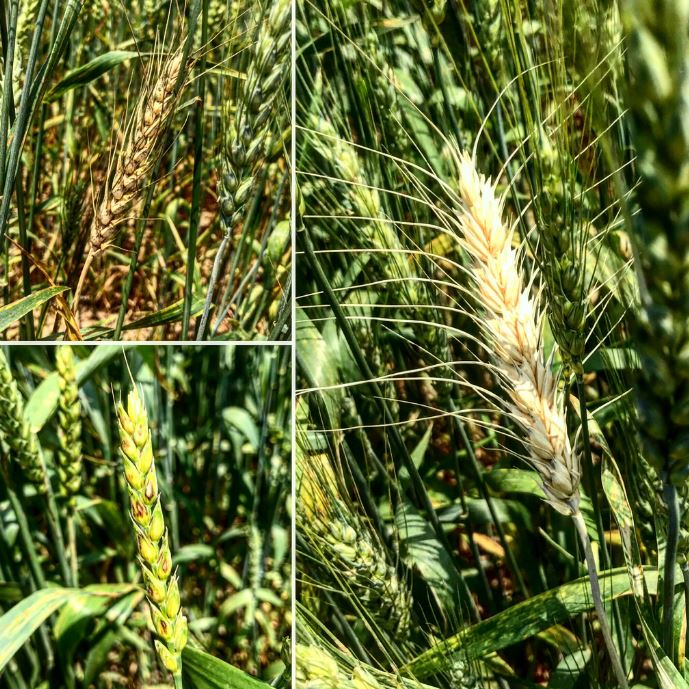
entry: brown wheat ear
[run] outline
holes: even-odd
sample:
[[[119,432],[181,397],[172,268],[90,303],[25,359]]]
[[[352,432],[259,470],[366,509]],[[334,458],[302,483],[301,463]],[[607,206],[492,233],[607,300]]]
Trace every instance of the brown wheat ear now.
[[[163,133],[172,114],[178,93],[177,85],[183,66],[182,51],[178,50],[163,63],[158,70],[151,73],[148,88],[144,89],[138,100],[134,116],[123,148],[119,151],[115,164],[115,172],[111,182],[105,182],[97,198],[101,199],[100,205],[94,216],[89,239],[87,254],[74,295],[73,310],[77,308],[83,285],[93,259],[109,245],[115,237],[121,224],[127,217],[127,213],[140,199],[147,179],[155,164]]]

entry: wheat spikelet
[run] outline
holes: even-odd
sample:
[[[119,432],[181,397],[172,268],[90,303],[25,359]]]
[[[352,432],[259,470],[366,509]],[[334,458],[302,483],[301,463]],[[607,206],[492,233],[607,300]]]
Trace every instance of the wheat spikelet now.
[[[393,566],[388,563],[383,546],[368,523],[358,515],[340,495],[329,458],[324,454],[306,457],[300,451],[297,464],[298,480],[297,521],[300,530],[314,549],[345,581],[348,588],[366,608],[379,625],[399,636],[405,636],[409,629],[411,601],[411,594],[405,582],[399,578]]]
[[[56,356],[56,365],[60,391],[58,403],[58,433],[59,449],[57,454],[58,462],[58,474],[62,493],[69,498],[71,504],[81,485],[82,458],[81,453],[81,406],[79,401],[75,367],[73,354],[71,346],[62,346],[57,349]]]
[[[296,644],[296,686],[300,689],[314,689],[318,687],[324,689],[335,689],[340,686],[340,675],[337,663],[328,653],[319,647]]]
[[[181,676],[181,652],[186,644],[188,632],[186,617],[181,614],[179,586],[177,576],[172,574],[172,563],[159,492],[150,432],[145,407],[136,390],[129,393],[126,411],[122,403],[118,405],[120,444],[131,507],[130,515],[136,533],[138,552],[154,626],[159,639],[155,641],[156,649],[165,667],[176,676]]]
[[[549,503],[564,515],[578,512],[580,469],[578,456],[570,447],[563,400],[542,348],[540,336],[542,317],[531,293],[531,285],[523,283],[519,263],[519,253],[511,247],[512,232],[503,222],[503,201],[496,196],[494,185],[476,170],[473,160],[463,153],[459,162],[459,191],[464,208],[459,220],[463,244],[471,258],[471,270],[484,319],[484,329],[497,364],[501,383],[509,395],[508,410],[523,431],[530,462],[539,473]]]
[[[21,467],[27,479],[34,484],[40,493],[45,493],[47,477],[35,436],[30,430],[23,418],[23,402],[4,353],[0,349],[0,434]]]

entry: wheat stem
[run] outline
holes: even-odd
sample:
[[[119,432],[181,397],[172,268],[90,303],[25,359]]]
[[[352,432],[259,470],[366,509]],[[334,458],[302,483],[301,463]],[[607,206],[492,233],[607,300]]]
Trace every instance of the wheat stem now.
[[[673,622],[675,581],[675,569],[678,553],[680,512],[677,488],[669,480],[668,475],[663,476],[663,497],[668,510],[668,528],[665,552],[663,574],[662,624],[661,645],[671,659],[674,655]]]
[[[586,482],[586,490],[593,504],[597,530],[604,566],[609,569],[610,562],[605,539],[605,532],[600,505],[600,500],[598,492],[594,465],[591,453],[590,439],[587,408],[586,408],[583,376],[580,369],[575,375],[575,380],[579,405],[579,413],[581,421],[582,437],[582,445],[585,469],[582,473]],[[575,362],[575,368],[579,368],[580,362]]]
[[[219,278],[223,259],[227,247],[230,240],[230,233],[229,229],[224,232],[223,238],[214,258],[212,270],[207,289],[202,316],[198,330],[196,340],[200,341],[204,339],[210,313],[215,287]]]
[[[529,592],[509,541],[505,533],[503,525],[486,485],[482,467],[480,466],[472,443],[467,433],[465,425],[455,404],[451,401],[450,411],[453,412],[454,418],[472,467],[482,499],[485,501],[502,545],[511,571],[521,592],[529,598]]]
[[[78,313],[78,308],[80,299],[88,272],[94,259],[94,253],[89,249],[88,253],[83,265],[73,297],[72,310],[74,313]]]
[[[25,554],[34,582],[36,588],[39,589],[45,588],[46,582],[40,565],[31,534],[27,518],[20,500],[14,488],[11,484],[6,474],[4,477],[8,499],[17,520],[20,536]]]
[[[685,624],[689,625],[689,563],[685,561],[681,564],[681,569],[683,577],[685,610]],[[685,633],[684,646],[684,656],[686,657],[689,650],[689,634]]]
[[[588,571],[594,605],[597,614],[603,637],[613,668],[620,689],[628,689],[628,682],[611,635],[610,626],[603,602],[600,587],[596,565],[591,544],[581,512],[578,509],[571,515],[583,548]]]
[[[45,484],[46,482],[45,500],[47,508],[47,521],[53,537],[60,567],[63,579],[67,586],[72,586],[72,571],[69,564],[57,506],[53,490],[46,476]]]
[[[19,529],[20,549],[25,559],[28,563],[32,581],[32,591],[46,588],[46,583],[36,551],[26,515],[20,500],[6,473],[3,471],[4,484],[9,503],[15,515]],[[46,665],[51,668],[54,662],[53,648],[46,629],[43,624],[39,630],[41,644],[44,650]]]
[[[596,481],[598,472],[592,458],[589,428],[588,415],[585,399],[583,375],[583,362],[575,357],[573,363],[575,371],[575,381],[579,405],[579,414],[581,421],[584,468],[582,472],[586,481],[586,488],[592,503],[599,545],[599,550],[604,568],[608,570],[611,566],[610,556],[608,551],[599,494],[597,488],[600,481]],[[622,625],[620,611],[616,601],[612,601],[612,605],[614,618],[617,624],[619,646],[623,647],[621,635]]]
[[[76,534],[76,529],[75,518],[73,514],[69,514],[67,518],[67,524],[68,546],[71,569],[72,586],[79,587],[78,566],[78,558]]]

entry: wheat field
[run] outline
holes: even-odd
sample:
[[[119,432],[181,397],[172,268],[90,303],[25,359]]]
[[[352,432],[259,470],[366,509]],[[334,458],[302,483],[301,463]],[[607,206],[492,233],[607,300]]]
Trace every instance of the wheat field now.
[[[689,0],[8,0],[0,4],[0,656],[0,689],[689,689]]]
[[[6,346],[0,352],[0,640],[0,685],[7,688],[49,687],[251,689],[290,686],[289,655],[282,649],[291,631],[290,460],[291,449],[290,352],[288,347],[125,345]]]
[[[291,252],[288,154],[291,134],[289,122],[290,2],[251,3],[240,0],[139,1],[83,0],[24,0],[3,3],[2,65],[0,97],[0,283],[2,291],[0,330],[7,340],[121,340],[290,339],[289,309]]]
[[[296,605],[296,684],[299,689],[349,687],[674,689],[688,686],[687,607],[689,601],[686,370],[689,305],[687,211],[689,4],[670,0],[459,0],[355,2],[299,0],[296,7],[296,174],[300,216],[297,220]]]

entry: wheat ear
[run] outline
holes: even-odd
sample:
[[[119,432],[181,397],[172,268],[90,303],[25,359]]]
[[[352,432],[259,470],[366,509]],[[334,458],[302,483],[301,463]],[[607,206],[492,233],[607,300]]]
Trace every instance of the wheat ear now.
[[[81,484],[82,459],[81,454],[81,406],[79,401],[73,352],[71,346],[66,345],[58,348],[56,354],[56,368],[58,375],[59,390],[58,411],[58,439],[59,443],[58,460],[58,474],[61,490],[73,507],[74,497],[79,491]]]
[[[46,503],[48,523],[64,580],[67,585],[72,585],[72,573],[67,559],[57,506],[46,468],[43,456],[35,435],[24,418],[24,403],[4,353],[0,349],[0,435],[9,449],[10,456],[17,460],[25,477],[35,486],[37,492],[42,495]]]
[[[459,191],[464,208],[459,219],[463,245],[471,259],[470,268],[485,324],[484,331],[496,363],[501,384],[509,395],[508,410],[523,432],[530,462],[539,474],[549,503],[561,513],[570,515],[578,511],[580,470],[579,458],[570,446],[565,413],[565,402],[543,351],[541,336],[542,315],[531,293],[531,283],[524,284],[520,270],[520,255],[512,246],[512,231],[503,222],[503,201],[496,195],[494,186],[478,172],[471,158],[464,153],[459,160]]]
[[[187,640],[188,632],[187,620],[181,611],[179,586],[176,574],[172,574],[172,561],[161,503],[151,438],[146,409],[135,388],[129,394],[126,408],[120,403],[118,407],[120,446],[130,500],[130,514],[136,535],[139,558],[155,630],[158,637],[155,641],[155,646],[162,663],[173,675],[176,686],[181,686],[181,654]]]
[[[340,659],[325,648],[315,644],[311,638],[307,638],[304,642],[297,644],[295,648],[296,663],[295,674],[295,689],[406,689],[411,686],[417,689],[431,689],[413,680],[405,682],[394,674],[378,671],[368,665],[354,661],[349,654],[346,661]]]
[[[35,487],[39,493],[45,493],[47,480],[46,473],[35,436],[30,430],[27,423],[23,418],[23,401],[11,372],[9,364],[4,354],[0,349],[0,433],[8,446],[11,454],[19,464],[25,476]]]
[[[463,207],[459,217],[462,244],[470,258],[469,268],[482,317],[483,331],[497,369],[499,382],[508,397],[507,410],[522,432],[529,462],[539,474],[547,502],[563,514],[571,516],[584,548],[594,602],[601,629],[619,686],[623,689],[628,687],[625,673],[614,645],[606,612],[603,605],[593,553],[580,510],[580,463],[578,455],[571,448],[567,430],[565,402],[543,351],[541,332],[543,317],[531,293],[532,281],[523,281],[521,271],[520,252],[512,247],[512,231],[505,223],[503,217],[504,200],[497,196],[495,186],[477,171],[474,160],[464,152],[459,159],[459,192]]]
[[[58,348],[56,352],[56,367],[59,385],[58,414],[58,436],[59,448],[57,454],[57,470],[61,492],[67,499],[66,515],[68,544],[72,574],[73,585],[78,586],[78,561],[75,522],[76,495],[81,487],[82,461],[81,446],[81,405],[79,400],[73,352],[71,346],[65,345]]]
[[[384,547],[374,530],[342,495],[329,457],[325,454],[307,455],[300,449],[297,454],[297,524],[300,532],[322,561],[329,562],[326,572],[337,572],[349,589],[378,624],[399,637],[405,637],[409,630],[412,596],[406,581],[398,577],[395,567],[389,563]]]
[[[116,236],[120,225],[127,217],[127,212],[140,200],[147,179],[156,163],[158,150],[162,135],[173,112],[177,93],[176,88],[183,65],[183,58],[181,49],[169,57],[152,77],[138,100],[132,125],[123,150],[118,153],[115,163],[115,171],[112,181],[105,184],[99,196],[101,201],[92,224],[87,254],[74,295],[73,310],[77,308],[85,279],[93,260]]]

